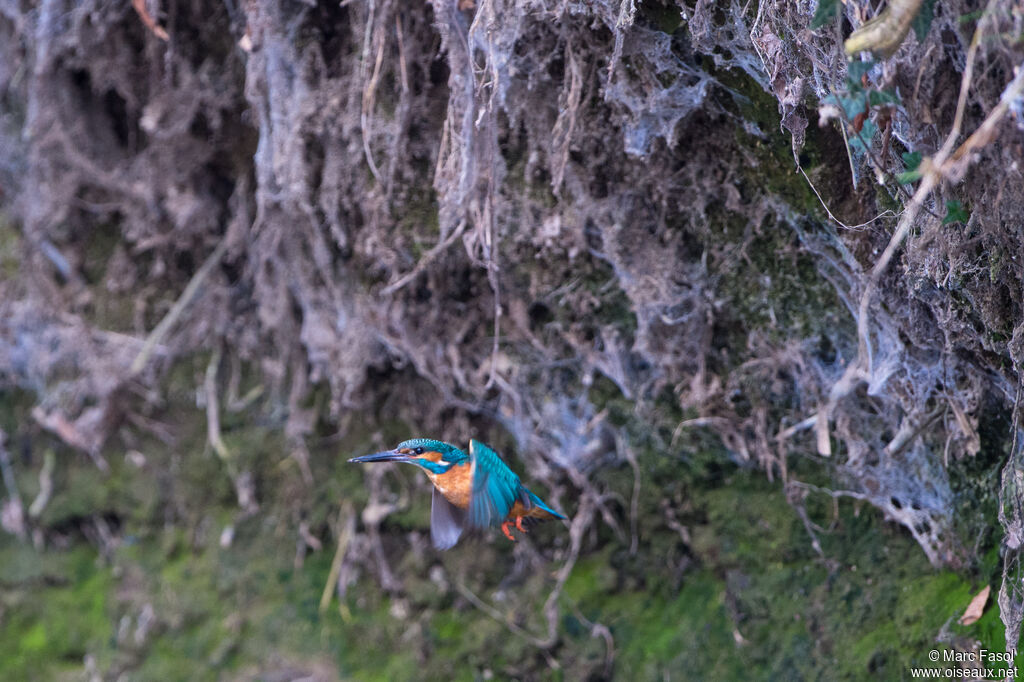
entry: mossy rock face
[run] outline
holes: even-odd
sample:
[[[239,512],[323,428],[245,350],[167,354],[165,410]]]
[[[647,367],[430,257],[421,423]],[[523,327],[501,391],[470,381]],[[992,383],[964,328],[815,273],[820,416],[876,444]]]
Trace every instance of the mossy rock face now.
[[[80,334],[79,345],[41,378],[0,362],[0,427],[10,436],[13,482],[4,479],[5,522],[15,523],[13,486],[27,507],[40,491],[43,461],[55,461],[52,498],[21,538],[0,538],[0,678],[59,678],[94,671],[113,679],[242,679],[300,674],[327,679],[899,679],[940,646],[1002,650],[1002,631],[994,605],[972,626],[955,619],[1000,569],[997,486],[1014,421],[1005,400],[989,398],[954,419],[944,406],[968,391],[982,394],[1016,371],[1009,359],[1022,267],[988,207],[988,184],[1015,198],[1013,182],[964,183],[969,225],[920,238],[887,273],[878,309],[892,319],[892,343],[942,359],[942,376],[928,375],[925,436],[955,444],[940,472],[950,480],[959,571],[932,568],[906,532],[866,504],[830,494],[849,459],[817,457],[804,429],[789,443],[780,435],[821,409],[833,379],[858,355],[852,303],[891,233],[887,221],[835,234],[827,210],[865,220],[906,203],[890,178],[873,185],[837,127],[810,127],[795,141],[780,125],[779,108],[808,117],[818,105],[795,75],[822,92],[842,85],[846,63],[831,35],[807,31],[804,4],[627,3],[593,0],[555,16],[518,3],[435,3],[229,3],[214,10],[173,2],[156,18],[121,5],[83,2],[50,27],[47,12],[4,15],[0,30],[0,100],[18,114],[35,107],[34,128],[0,132],[20,158],[0,165],[0,192],[15,192],[11,222],[0,208],[0,312],[23,299]],[[490,531],[441,554],[429,548],[429,487],[413,468],[365,469],[344,461],[413,435],[484,439],[502,452],[535,491],[556,496],[577,527],[547,523],[514,545]],[[103,472],[32,417],[35,404],[79,410],[113,403]],[[198,288],[142,373],[123,376],[121,360],[83,377],[110,357],[129,357],[193,283]],[[930,79],[922,79],[897,137],[936,140]],[[905,414],[884,385],[851,397],[886,425],[861,437],[879,438]],[[321,606],[338,538],[347,537],[340,596]],[[962,57],[945,37],[938,66],[913,71],[945,83]],[[204,406],[218,399],[222,446],[214,449]],[[240,393],[253,396],[244,409],[228,404],[229,369]],[[227,253],[210,271],[199,268],[219,242]],[[884,73],[909,93],[906,64]],[[977,101],[994,101],[1004,84],[988,81]],[[961,447],[977,416],[978,448]],[[977,81],[1009,71],[994,60]],[[75,136],[73,151],[44,130]],[[259,504],[240,512],[238,500],[252,492]]]
[[[73,549],[37,551],[8,538],[0,546],[6,577],[0,587],[1,620],[9,650],[2,658],[5,677],[48,679],[80,668],[87,655],[99,671],[122,671],[132,679],[212,679],[296,669],[333,678],[381,679],[498,678],[579,679],[629,674],[642,680],[682,676],[703,678],[863,679],[870,676],[897,677],[910,665],[930,666],[927,654],[945,624],[955,638],[976,637],[991,651],[1001,650],[1001,625],[993,608],[973,627],[950,623],[997,568],[986,560],[975,579],[931,568],[909,537],[863,504],[844,501],[835,506],[809,501],[808,514],[818,526],[823,556],[814,553],[805,525],[772,483],[756,472],[739,469],[712,451],[675,459],[641,448],[641,492],[635,554],[630,539],[595,527],[557,600],[556,645],[545,653],[530,642],[546,628],[542,610],[562,561],[551,559],[541,573],[514,568],[525,551],[547,554],[564,545],[566,529],[552,523],[535,529],[526,540],[534,549],[516,547],[495,534],[466,541],[447,553],[409,553],[414,534],[425,540],[429,512],[426,487],[414,471],[395,471],[415,498],[409,508],[382,524],[385,555],[402,582],[402,594],[384,594],[370,565],[322,615],[318,607],[333,555],[330,544],[295,566],[296,539],[280,521],[291,505],[287,496],[266,489],[258,515],[239,521],[232,496],[212,497],[168,528],[159,513],[129,514],[117,505],[103,505],[143,473],[92,474],[73,469],[68,475],[103,492],[96,507],[120,515],[123,540],[105,560],[78,539]],[[200,448],[186,448],[169,474],[162,499],[174,509],[178,495],[196,505],[195,487],[221,491],[228,474],[218,467],[192,468],[216,457]],[[312,451],[314,467],[330,473],[317,490],[358,490],[363,471],[337,463],[334,446]],[[236,443],[248,443],[252,462],[280,463],[278,445],[257,427],[233,426]],[[603,470],[600,479],[609,491],[627,500],[633,491],[633,470],[625,467]],[[58,529],[86,523],[89,515],[57,513],[75,493],[58,485],[52,520]],[[180,422],[182,443],[202,440],[205,424],[200,418]],[[465,598],[466,589],[498,612],[499,621]],[[220,532],[228,524],[236,529],[231,547],[219,546]],[[677,525],[670,528],[662,500],[670,500]],[[347,492],[326,502],[335,515]],[[615,655],[609,658],[608,641],[593,624],[607,628]],[[325,457],[336,465],[321,469]]]
[[[116,582],[110,572],[101,568],[94,553],[83,546],[66,553],[52,551],[40,554],[5,539],[0,550],[7,573],[0,590],[0,628],[4,634],[0,639],[3,675],[11,679],[55,679],[81,670],[85,656],[101,654],[109,645],[115,626],[113,598]]]

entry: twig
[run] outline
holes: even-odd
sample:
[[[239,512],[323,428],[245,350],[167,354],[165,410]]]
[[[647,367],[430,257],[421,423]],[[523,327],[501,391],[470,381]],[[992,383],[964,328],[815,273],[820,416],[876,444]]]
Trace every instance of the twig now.
[[[170,330],[198,292],[203,283],[215,266],[219,264],[227,249],[227,237],[224,237],[212,253],[207,258],[192,278],[170,310],[149,335],[146,340],[141,350],[131,365],[129,375],[134,377],[144,368],[154,348],[160,343]]]
[[[489,390],[497,378],[497,360],[499,352],[501,308],[501,292],[497,272],[497,267],[493,254],[487,263],[488,273],[488,279],[491,285],[494,297],[493,337],[488,380],[485,384],[484,389]]]
[[[864,369],[869,373],[871,369],[870,344],[868,336],[868,311],[872,296],[879,280],[914,223],[915,219],[925,200],[938,183],[971,151],[991,141],[995,134],[995,128],[1009,109],[1010,103],[1024,92],[1024,64],[1019,66],[1015,77],[1004,91],[999,103],[989,114],[981,125],[954,154],[952,150],[960,131],[973,65],[974,52],[980,39],[980,24],[972,44],[964,74],[954,125],[944,145],[933,159],[923,161],[924,172],[920,186],[913,196],[884,252],[873,268],[869,280],[860,300],[858,326],[858,361],[865,361]]]
[[[393,137],[391,146],[385,194],[388,202],[392,195],[398,165],[406,157],[402,152],[402,145],[408,134],[409,116],[411,109],[409,102],[410,92],[410,84],[402,23],[400,13],[395,13],[395,28],[401,91],[396,109],[395,119],[398,123],[398,130]]]
[[[543,643],[543,649],[549,649],[557,643],[557,602],[580,554],[584,532],[591,526],[594,508],[598,505],[594,495],[590,494],[582,498],[578,509],[570,524],[570,544],[569,555],[557,574],[556,583],[545,603],[544,610],[548,623],[548,637]]]
[[[402,288],[416,277],[441,253],[445,250],[463,233],[468,223],[464,219],[444,240],[436,245],[419,260],[412,270],[401,277],[393,283],[385,287],[381,292],[382,295],[389,295]]]
[[[724,425],[729,425],[729,420],[724,417],[702,417],[685,420],[681,422],[675,427],[670,443],[671,446],[674,447],[682,433],[684,429],[691,427],[713,426],[717,424]]]
[[[991,142],[996,134],[996,127],[1009,110],[1010,104],[1024,92],[1024,63],[1018,66],[1014,79],[1007,85],[999,101],[975,132],[954,153],[954,148],[961,129],[973,72],[974,61],[984,28],[983,20],[976,29],[968,54],[953,126],[942,147],[933,158],[922,161],[922,180],[901,218],[885,250],[873,267],[860,299],[857,318],[858,356],[831,389],[827,406],[819,412],[817,421],[818,453],[828,456],[831,451],[828,433],[828,421],[838,401],[855,389],[862,381],[870,379],[872,368],[872,355],[869,333],[869,310],[878,282],[915,222],[917,216],[931,192],[944,178],[961,179],[970,152]],[[990,0],[985,16],[991,13],[995,0]]]
[[[339,512],[339,525],[341,529],[339,533],[337,546],[319,604],[319,611],[322,615],[329,606],[333,595],[337,588],[337,583],[343,561],[354,532],[355,524],[355,514],[350,503],[346,503]]]
[[[928,48],[924,55],[920,60],[920,64],[915,82],[915,86],[912,95],[912,99],[915,103],[919,102],[918,97],[923,76],[925,72],[928,62],[928,58],[935,49],[935,45],[933,42]]]
[[[369,139],[371,116],[375,100],[375,94],[379,79],[383,56],[385,41],[382,37],[379,41],[373,72],[363,91],[361,106],[360,121],[364,154],[369,168],[378,184],[382,184],[381,176],[373,157]],[[369,0],[369,12],[364,33],[364,41],[360,65],[361,75],[365,77],[365,71],[371,47],[373,33],[378,33],[372,30],[375,18],[375,0]]]
[[[577,121],[577,116],[583,94],[583,77],[580,66],[572,49],[571,40],[567,39],[565,49],[566,77],[570,83],[567,88],[564,81],[559,97],[559,114],[551,132],[552,146],[555,160],[552,164],[551,185],[553,193],[560,195],[565,169],[569,160],[571,144]]]
[[[606,646],[606,650],[604,672],[605,679],[611,679],[615,655],[615,648],[613,635],[608,627],[601,623],[593,623],[591,626],[591,637],[600,637],[604,639]],[[582,614],[577,614],[578,619]]]
[[[780,432],[776,436],[776,440],[781,442],[787,440],[800,431],[808,429],[814,426],[817,419],[817,415],[816,413],[812,415]]]
[[[822,547],[817,535],[816,530],[820,532],[824,529],[811,522],[805,505],[802,500],[791,504],[804,525],[806,531],[811,538],[812,548],[822,560],[826,558]]]
[[[217,376],[222,353],[219,342],[214,350],[204,375],[204,390],[206,401],[207,430],[208,442],[219,458],[225,465],[234,486],[243,517],[250,515],[258,511],[252,475],[247,471],[239,472],[233,454],[222,439],[219,416],[219,398],[217,390]]]
[[[51,449],[47,449],[44,455],[43,466],[39,475],[39,492],[29,507],[29,516],[34,519],[39,517],[48,503],[52,495],[53,485],[53,478],[52,476],[56,461],[55,452]]]
[[[870,497],[865,494],[848,490],[834,490],[799,481],[793,480],[788,484],[791,486],[827,495],[833,498],[846,497],[870,502]]]
[[[506,616],[494,607],[488,604],[474,593],[460,581],[456,579],[454,583],[460,594],[487,615],[496,621],[506,626],[509,630],[535,646],[542,649],[550,647],[545,639],[531,633],[514,623],[511,617]]]
[[[843,122],[848,125],[864,149],[864,153],[874,170],[877,181],[882,184],[886,176],[892,178],[893,174],[887,170],[883,160],[877,157],[872,147],[871,140],[864,137],[861,132],[847,116],[842,107],[839,107],[840,115]],[[900,195],[904,200],[910,199],[910,194],[903,188],[902,184],[897,182],[895,186],[896,193]],[[852,164],[852,157],[848,148],[847,152]],[[847,138],[844,131],[844,139]],[[924,210],[930,213],[926,207]],[[856,187],[856,182],[854,182],[854,187]]]
[[[58,410],[48,414],[41,406],[37,405],[32,410],[31,415],[39,424],[59,437],[63,442],[88,454],[99,469],[105,472],[109,471],[109,466],[105,459],[99,451],[100,445],[94,433],[87,435],[82,432],[75,423],[71,422]]]
[[[165,42],[169,40],[169,36],[165,29],[158,25],[146,6],[146,0],[132,0],[132,5],[144,25],[157,37]]]
[[[856,190],[858,182],[858,177],[855,164],[851,150],[850,141],[846,129],[847,125],[840,125],[839,128],[844,140],[844,145],[848,160],[851,176],[852,185]],[[841,106],[839,109],[842,115],[843,122],[845,124],[847,120]]]
[[[630,526],[631,532],[630,555],[635,556],[638,550],[639,536],[638,532],[639,512],[639,501],[641,489],[641,469],[636,454],[620,436],[616,436],[618,449],[622,452],[633,470],[634,478],[630,510]]]
[[[24,508],[13,471],[9,452],[6,447],[6,433],[0,428],[0,470],[9,500],[9,507],[12,513],[11,518],[7,518],[7,514],[4,514],[4,528],[17,535],[22,541],[27,537],[24,519]]]
[[[548,634],[544,637],[535,635],[515,624],[510,616],[506,616],[497,609],[482,600],[460,581],[455,580],[455,586],[462,595],[482,611],[496,621],[503,624],[512,632],[538,648],[545,656],[552,667],[557,668],[561,666],[547,653],[557,642],[557,627],[558,621],[557,602],[568,579],[578,559],[582,543],[583,534],[590,525],[595,505],[592,495],[586,495],[581,502],[580,506],[570,525],[570,548],[568,557],[558,572],[555,585],[545,602],[543,609],[547,622]]]
[[[216,387],[217,375],[222,352],[219,343],[213,353],[205,371],[204,382],[204,391],[206,399],[207,431],[208,441],[220,459],[226,462],[232,459],[231,453],[222,439],[219,417],[219,400]]]
[[[854,230],[866,227],[884,217],[891,215],[897,215],[891,210],[887,209],[872,219],[863,223],[856,225],[848,225],[836,217],[831,211],[823,198],[800,164],[798,163],[797,168],[803,176],[831,220],[843,228],[849,230]]]

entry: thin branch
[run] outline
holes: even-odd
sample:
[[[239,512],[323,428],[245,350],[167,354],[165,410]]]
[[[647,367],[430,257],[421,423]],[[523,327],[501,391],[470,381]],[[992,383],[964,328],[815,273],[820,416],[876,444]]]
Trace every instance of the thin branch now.
[[[855,230],[867,227],[884,217],[893,216],[897,215],[889,208],[870,220],[857,225],[848,225],[834,215],[819,192],[816,187],[800,164],[798,163],[797,168],[803,176],[831,220],[841,227],[848,230]]]
[[[227,249],[227,239],[225,236],[192,278],[172,307],[160,322],[147,337],[143,347],[132,363],[129,372],[129,376],[134,376],[140,373],[145,367],[154,348],[160,344],[199,291],[205,280],[213,269],[222,259]]]
[[[421,273],[434,259],[455,242],[455,241],[466,229],[467,224],[464,219],[444,240],[436,245],[420,259],[411,271],[402,276],[392,284],[386,286],[380,293],[386,296],[392,294],[406,285]]]
[[[340,529],[337,546],[319,604],[319,610],[321,614],[325,613],[330,604],[333,594],[339,589],[337,584],[344,558],[354,533],[355,525],[355,514],[350,503],[346,503],[339,512],[339,523]]]
[[[4,528],[17,535],[23,541],[27,536],[24,518],[24,508],[13,471],[10,454],[6,447],[6,433],[0,428],[0,471],[8,497],[8,504],[4,506],[11,511],[4,514]]]
[[[166,42],[169,40],[169,36],[165,29],[158,25],[146,6],[146,0],[131,0],[133,7],[144,25],[157,37],[161,40]]]
[[[858,354],[857,360],[849,365],[841,378],[833,385],[826,408],[819,411],[817,423],[818,449],[820,454],[829,455],[831,451],[828,433],[828,421],[838,401],[855,389],[861,382],[870,378],[872,370],[872,351],[870,342],[869,317],[870,306],[879,282],[896,252],[913,226],[927,198],[944,178],[960,180],[970,158],[970,152],[990,143],[997,135],[997,126],[1009,110],[1011,103],[1024,93],[1024,64],[1017,67],[1015,76],[1005,89],[999,101],[975,132],[954,153],[954,147],[960,134],[977,51],[986,21],[982,20],[977,27],[969,50],[953,126],[942,147],[933,158],[922,160],[922,180],[901,218],[885,250],[872,269],[860,299],[857,316]],[[985,16],[990,16],[996,0],[990,0]]]
[[[507,616],[494,607],[487,603],[470,590],[466,585],[457,579],[453,582],[460,594],[480,610],[494,620],[504,625],[512,632],[538,648],[549,648],[546,639],[535,635],[515,624],[510,616]]]
[[[51,449],[47,449],[44,454],[43,466],[39,475],[39,491],[29,508],[29,516],[34,519],[40,516],[51,498],[53,489],[53,472],[55,468],[56,458],[54,451]]]
[[[218,370],[222,353],[220,345],[218,344],[211,357],[204,375],[204,390],[206,401],[207,429],[208,441],[220,459],[226,462],[232,460],[232,454],[224,442],[221,433],[219,415],[219,399],[216,385]]]
[[[370,146],[370,125],[372,121],[371,117],[375,101],[375,94],[379,81],[385,45],[385,40],[379,31],[372,31],[375,18],[375,1],[371,0],[369,4],[369,11],[364,34],[364,42],[361,63],[362,80],[365,80],[365,72],[372,41],[371,37],[376,33],[379,38],[373,72],[363,91],[361,106],[360,121],[364,154],[369,168],[378,184],[383,184],[380,173],[374,160]]]

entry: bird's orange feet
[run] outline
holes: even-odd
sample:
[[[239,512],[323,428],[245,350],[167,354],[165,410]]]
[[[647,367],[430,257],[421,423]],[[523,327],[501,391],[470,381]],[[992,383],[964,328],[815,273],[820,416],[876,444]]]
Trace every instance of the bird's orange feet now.
[[[513,536],[510,531],[510,527],[513,523],[510,521],[505,521],[501,526],[502,531],[508,539],[514,542],[516,540]]]
[[[516,518],[515,524],[517,529],[524,534],[527,533],[527,529],[522,525],[524,517],[520,517],[522,516]]]

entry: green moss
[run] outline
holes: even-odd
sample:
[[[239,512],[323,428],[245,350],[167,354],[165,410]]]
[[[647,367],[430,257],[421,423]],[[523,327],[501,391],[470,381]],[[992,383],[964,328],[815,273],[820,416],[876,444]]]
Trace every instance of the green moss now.
[[[513,547],[501,541],[469,541],[441,556],[406,553],[410,529],[426,533],[426,496],[385,524],[385,550],[408,595],[383,596],[372,573],[349,585],[343,611],[334,606],[321,616],[317,606],[330,566],[331,548],[309,556],[300,570],[294,566],[295,537],[279,519],[288,498],[276,498],[271,485],[262,496],[263,512],[241,523],[233,519],[234,499],[207,498],[184,525],[160,531],[163,517],[140,514],[130,523],[139,534],[118,549],[110,567],[103,567],[89,548],[40,554],[10,541],[0,551],[6,574],[0,666],[5,677],[78,668],[87,653],[106,666],[120,660],[136,679],[212,679],[242,675],[282,661],[311,662],[342,677],[373,679],[519,677],[574,680],[604,673],[605,640],[591,636],[589,621],[609,626],[615,645],[614,673],[639,679],[690,678],[858,679],[894,676],[925,657],[944,622],[961,611],[982,583],[948,571],[935,572],[906,533],[868,508],[844,501],[833,519],[831,504],[811,498],[807,508],[813,519],[831,531],[820,534],[825,561],[812,551],[808,534],[776,484],[727,463],[721,451],[705,448],[673,457],[642,437],[641,427],[613,388],[595,385],[594,397],[605,396],[609,413],[638,444],[642,474],[638,552],[634,555],[604,526],[598,527],[570,577],[559,603],[558,646],[550,653],[561,667],[555,672],[542,652],[454,592],[442,590],[427,575],[439,560],[450,581],[459,580],[528,632],[544,633],[542,606],[553,584],[550,571],[509,580]],[[188,444],[202,443],[204,421],[182,421],[182,458],[164,495],[198,501],[200,494],[185,487],[219,490],[224,472],[196,477],[193,466],[216,458]],[[333,460],[332,448],[314,451],[314,469],[331,472],[315,491],[334,517],[342,490],[359,493],[362,476],[357,468],[323,467]],[[142,603],[151,603],[161,622],[140,649],[128,656],[112,633],[122,617],[136,618]],[[264,431],[238,424],[230,430],[253,452],[253,466],[275,469],[281,453]],[[977,625],[951,628],[998,651],[1003,640],[994,607]],[[626,500],[632,495],[633,470],[624,467],[603,470],[594,481]],[[550,524],[530,534],[542,552],[564,540],[564,529]],[[88,485],[132,490],[132,477],[116,466],[108,479],[89,479]],[[660,500],[675,500],[688,540],[666,524]],[[982,582],[998,572],[997,549],[973,569]],[[225,550],[216,543],[221,527],[235,523],[235,543]],[[110,492],[92,499],[101,508],[122,509]],[[662,420],[680,416],[663,404]],[[87,506],[85,498],[75,501],[80,514]],[[69,524],[76,515],[55,515]]]
[[[68,553],[49,552],[40,554],[5,537],[0,540],[0,563],[15,570],[6,573],[0,591],[0,625],[4,634],[0,639],[0,669],[5,679],[51,679],[64,671],[80,667],[85,655],[106,645],[112,633],[109,605],[114,582],[109,573],[98,567],[95,554],[83,547]]]
[[[682,26],[683,21],[681,13],[678,7],[671,3],[659,4],[647,2],[638,6],[638,23],[646,23],[652,28],[670,35]]]
[[[826,558],[817,557],[805,527],[776,486],[756,472],[743,471],[724,463],[723,453],[694,454],[672,461],[660,448],[639,453],[643,478],[639,556],[631,558],[609,538],[603,549],[581,561],[566,586],[566,600],[588,618],[613,627],[619,672],[638,666],[643,679],[680,676],[696,678],[831,679],[901,678],[910,665],[930,665],[926,657],[944,624],[960,614],[985,581],[998,581],[997,547],[973,569],[983,582],[955,572],[934,570],[909,535],[899,526],[884,522],[874,508],[846,500],[834,508],[829,498],[813,496],[806,501],[808,513],[824,530],[817,531]],[[983,647],[1000,652],[1004,642],[996,608],[991,604],[983,619],[971,626],[950,625],[955,636],[981,640]],[[677,532],[659,523],[659,501],[676,498],[688,536],[685,543]],[[626,498],[630,493],[632,473],[625,467],[615,475],[602,473],[598,479]],[[688,642],[675,639],[680,630],[700,645],[679,658],[672,653],[690,651]]]
[[[0,281],[14,278],[20,269],[21,236],[19,232],[11,222],[9,222],[5,214],[0,211]]]

